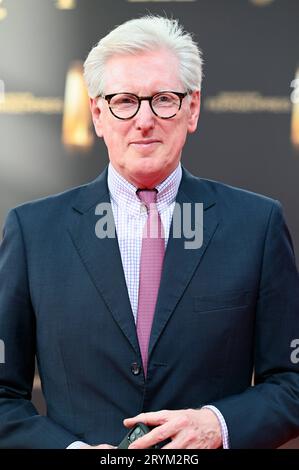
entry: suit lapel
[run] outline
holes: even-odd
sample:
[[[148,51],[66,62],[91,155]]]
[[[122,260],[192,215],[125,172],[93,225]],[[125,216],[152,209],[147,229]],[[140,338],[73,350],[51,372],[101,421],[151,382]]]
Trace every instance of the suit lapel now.
[[[163,270],[152,330],[149,348],[149,356],[184,292],[202,258],[217,228],[219,222],[215,210],[215,202],[201,180],[194,177],[183,168],[183,174],[176,200],[176,204],[179,204],[181,209],[183,203],[188,203],[194,206],[194,202],[202,202],[204,211],[203,214],[203,243],[201,247],[197,249],[185,249],[185,242],[186,240],[183,235],[179,238],[174,238],[172,233],[173,225],[173,221],[170,229],[169,238],[165,255]]]
[[[68,229],[72,241],[93,283],[119,326],[137,353],[139,353],[139,349],[134,320],[127,289],[121,259],[117,238],[104,238],[100,239],[96,236],[95,229],[96,224],[100,217],[94,213],[98,203],[108,203],[110,206],[110,200],[107,183],[107,168],[95,181],[81,188],[78,198],[73,206],[74,211]]]

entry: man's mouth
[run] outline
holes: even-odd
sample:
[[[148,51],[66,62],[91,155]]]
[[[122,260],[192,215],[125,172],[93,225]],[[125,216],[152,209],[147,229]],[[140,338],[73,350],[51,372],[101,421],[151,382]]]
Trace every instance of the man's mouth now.
[[[160,143],[160,141],[153,139],[145,139],[143,140],[139,140],[133,141],[129,144],[131,145],[138,148],[150,148],[155,146]]]

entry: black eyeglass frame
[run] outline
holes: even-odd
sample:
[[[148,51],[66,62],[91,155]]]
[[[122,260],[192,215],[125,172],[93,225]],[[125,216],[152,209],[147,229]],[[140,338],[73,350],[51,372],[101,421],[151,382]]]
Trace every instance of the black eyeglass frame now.
[[[181,109],[182,101],[190,92],[176,92],[167,90],[162,92],[157,93],[152,96],[146,96],[140,97],[132,93],[124,92],[105,95],[98,95],[105,99],[108,103],[109,108],[114,117],[121,120],[129,120],[136,116],[139,110],[141,105],[141,101],[145,100],[149,101],[150,107],[152,111],[155,115],[161,119],[169,119],[175,116],[179,111]],[[152,100],[157,96],[161,94],[165,94],[166,93],[171,93],[175,95],[180,99],[180,103],[177,112],[172,115],[168,117],[163,117],[158,115],[154,110],[152,106]],[[117,95],[121,95],[122,94],[133,96],[137,98],[138,102],[138,106],[136,111],[131,117],[125,118],[120,117],[115,114],[110,106],[110,102],[113,97]]]

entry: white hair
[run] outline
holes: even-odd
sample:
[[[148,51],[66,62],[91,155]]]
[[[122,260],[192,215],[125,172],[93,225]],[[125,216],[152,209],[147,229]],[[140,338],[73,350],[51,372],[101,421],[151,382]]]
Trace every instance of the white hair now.
[[[200,50],[190,33],[184,31],[183,27],[178,22],[178,20],[165,18],[160,16],[147,15],[140,18],[130,20],[118,26],[100,40],[96,46],[92,48],[84,64],[84,77],[87,85],[89,96],[94,98],[100,95],[104,94],[105,84],[104,73],[105,65],[108,59],[116,55],[136,54],[148,51],[155,51],[161,49],[166,49],[172,52],[178,58],[180,78],[186,91],[193,91],[201,89],[202,74],[202,55]]]

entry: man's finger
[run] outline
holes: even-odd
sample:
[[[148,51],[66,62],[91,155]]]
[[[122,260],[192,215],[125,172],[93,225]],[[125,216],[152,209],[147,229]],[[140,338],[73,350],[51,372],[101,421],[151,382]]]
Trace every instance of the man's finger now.
[[[134,417],[125,419],[123,422],[126,427],[130,428],[139,422],[141,422],[149,426],[157,426],[157,425],[165,423],[167,419],[167,415],[168,411],[164,410],[156,412],[154,412],[142,413]]]
[[[152,447],[156,444],[164,441],[175,435],[176,430],[172,423],[166,423],[155,428],[145,435],[135,441],[129,447],[129,449],[143,449]]]

